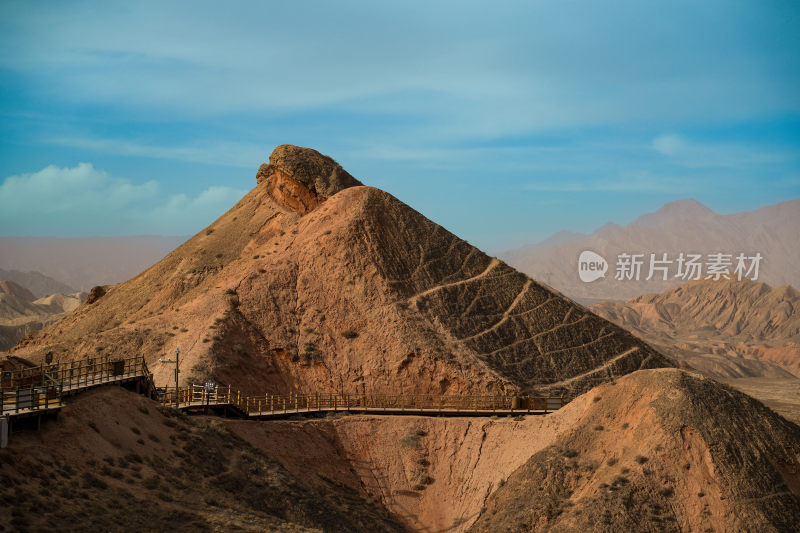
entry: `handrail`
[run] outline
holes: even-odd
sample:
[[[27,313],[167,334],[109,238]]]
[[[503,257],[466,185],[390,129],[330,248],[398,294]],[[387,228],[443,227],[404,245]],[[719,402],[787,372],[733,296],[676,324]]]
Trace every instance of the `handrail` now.
[[[264,416],[289,413],[339,411],[382,412],[438,412],[474,414],[542,412],[547,413],[558,409],[564,405],[564,397],[531,397],[523,395],[466,395],[333,393],[328,392],[246,395],[228,385],[217,385],[212,388],[194,384],[162,393],[157,399],[162,403],[183,408],[206,406],[232,406],[247,416]],[[151,396],[155,390],[153,375],[149,370],[143,356],[114,359],[105,356],[14,371],[3,372],[0,382],[0,415],[11,412],[15,414],[60,406],[63,393],[74,392],[97,385],[139,379],[144,381],[147,396]]]
[[[0,377],[0,415],[7,414],[13,415],[61,406],[63,393],[78,391],[92,386],[139,378],[144,380],[148,396],[154,391],[152,374],[147,367],[142,355],[114,360],[107,356],[96,358],[59,364],[51,364],[14,371],[4,371]]]
[[[497,395],[463,395],[402,394],[292,393],[285,395],[266,394],[257,396],[243,396],[240,391],[234,391],[230,385],[221,385],[208,389],[201,385],[191,384],[186,387],[164,393],[160,398],[161,403],[182,408],[225,405],[235,407],[247,416],[257,416],[299,412],[348,411],[394,412],[398,411],[421,412],[438,411],[488,414],[495,412],[551,412],[564,406],[564,397],[540,397]]]

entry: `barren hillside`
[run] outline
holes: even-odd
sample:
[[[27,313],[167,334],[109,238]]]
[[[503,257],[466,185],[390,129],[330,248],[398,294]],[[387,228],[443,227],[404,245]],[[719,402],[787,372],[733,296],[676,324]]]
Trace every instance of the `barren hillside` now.
[[[210,377],[251,391],[322,390],[455,393],[548,390],[576,394],[601,381],[641,368],[669,366],[670,362],[635,337],[466,243],[383,191],[362,185],[331,159],[312,150],[286,145],[278,147],[257,173],[258,185],[227,213],[148,270],[122,284],[94,289],[86,304],[55,325],[16,346],[15,354],[38,361],[51,350],[57,360],[107,354],[126,356],[143,353],[161,386],[171,379],[172,367],[158,363],[158,358],[180,347],[184,382]]]
[[[747,396],[711,380],[676,369],[641,370],[592,389],[552,415],[502,418],[452,418],[401,416],[337,416],[276,421],[247,421],[183,416],[114,385],[83,394],[70,401],[57,420],[46,422],[41,432],[24,431],[13,434],[10,449],[0,453],[0,502],[13,510],[0,518],[7,530],[44,529],[158,530],[167,527],[189,530],[302,531],[312,527],[327,531],[576,531],[790,531],[800,520],[800,429]]]
[[[41,431],[18,431],[12,437],[9,449],[0,450],[0,505],[8,512],[0,513],[0,531],[290,531],[403,531],[380,505],[369,501],[363,492],[332,482],[318,491],[230,432],[220,420],[187,417],[119,387],[109,386],[82,394],[63,410],[57,421],[45,422]]]
[[[748,396],[711,380],[675,369],[642,371],[601,386],[568,405],[557,416],[575,418],[570,428],[539,450],[490,497],[471,531],[604,531],[748,531],[771,532],[795,531],[800,521],[800,429]]]
[[[658,348],[662,352],[687,362],[697,369],[711,375],[723,378],[740,377],[800,377],[800,294],[792,287],[786,286],[774,289],[765,284],[745,280],[741,281],[709,280],[686,283],[663,293],[643,295],[624,302],[604,302],[590,307],[594,312],[624,327]]]

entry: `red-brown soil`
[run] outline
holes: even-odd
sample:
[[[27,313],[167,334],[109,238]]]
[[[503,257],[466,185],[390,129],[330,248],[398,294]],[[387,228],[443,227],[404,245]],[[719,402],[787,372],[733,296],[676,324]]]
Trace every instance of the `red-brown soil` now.
[[[38,529],[122,531],[128,529],[241,530],[407,531],[790,531],[800,520],[800,429],[746,395],[701,376],[674,369],[641,370],[590,390],[553,415],[510,418],[453,418],[398,416],[345,416],[277,421],[245,421],[183,416],[118,387],[109,386],[80,395],[65,407],[58,420],[45,422],[41,431],[25,430],[12,435],[10,450],[0,452],[0,500],[12,510],[0,517],[0,526],[10,530]]]

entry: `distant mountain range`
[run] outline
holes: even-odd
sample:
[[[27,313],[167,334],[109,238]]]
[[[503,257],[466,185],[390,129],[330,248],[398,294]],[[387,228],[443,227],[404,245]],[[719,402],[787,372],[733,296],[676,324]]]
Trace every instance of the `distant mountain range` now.
[[[122,236],[116,237],[66,238],[34,237],[0,237],[0,278],[14,281],[28,288],[38,297],[57,292],[68,293],[77,290],[88,290],[93,286],[119,283],[133,277],[161,259],[184,241],[187,237],[151,236]],[[58,280],[60,287],[36,278],[36,273]]]
[[[719,378],[766,377],[775,378],[800,377],[800,293],[790,286],[772,288],[766,284],[749,281],[715,281],[709,280],[686,283],[662,293],[643,295],[624,302],[605,302],[590,306],[593,312],[631,331],[663,353],[685,362],[706,374]]]
[[[43,298],[38,298],[28,289],[12,281],[2,280],[0,284],[0,350],[6,350],[14,345],[27,334],[40,329],[59,320],[66,313],[75,309],[86,297],[86,293],[77,293],[69,294],[55,293]]]
[[[37,298],[44,297],[56,293],[62,293],[66,294],[75,292],[75,289],[63,283],[36,271],[5,270],[0,267],[0,280],[13,282],[29,291]]]
[[[735,265],[735,256],[741,252],[750,257],[759,252],[762,257],[757,280],[778,287],[784,285],[800,286],[800,249],[797,245],[797,229],[800,225],[800,198],[748,212],[720,215],[692,198],[669,203],[655,212],[643,215],[627,226],[608,224],[589,235],[561,231],[542,242],[503,254],[501,258],[526,274],[555,288],[572,298],[588,303],[603,300],[622,300],[643,294],[664,291],[688,280],[676,276],[678,254],[701,254],[705,263],[709,254],[721,253],[734,255],[731,271]],[[578,275],[578,257],[585,250],[596,252],[608,262],[605,278],[583,283]],[[633,279],[615,280],[615,267],[620,253],[644,254],[639,282]],[[660,260],[664,252],[673,263],[668,266],[668,279],[664,281],[657,270],[652,280],[647,280],[651,252]]]

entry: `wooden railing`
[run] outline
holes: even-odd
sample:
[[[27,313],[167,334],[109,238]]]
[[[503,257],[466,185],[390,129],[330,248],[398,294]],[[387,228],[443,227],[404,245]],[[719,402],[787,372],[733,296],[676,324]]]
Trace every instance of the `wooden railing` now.
[[[28,387],[4,388],[0,388],[0,416],[9,414],[14,415],[31,412],[39,410],[45,410],[60,407],[62,400],[62,391],[60,386],[51,384],[46,385],[31,385]]]
[[[152,376],[142,356],[121,359],[113,359],[108,357],[88,359],[63,363],[42,365],[38,367],[3,372],[0,376],[0,414],[21,414],[60,407],[63,395],[75,392],[97,385],[135,380],[143,380],[147,388],[146,392],[152,391]]]
[[[563,397],[554,397],[406,394],[291,393],[284,395],[270,394],[247,396],[227,385],[210,386],[190,385],[163,393],[158,398],[162,403],[180,408],[222,406],[236,408],[243,416],[264,417],[295,413],[348,411],[370,413],[437,413],[460,414],[524,413],[528,412],[545,413],[559,409],[565,403]],[[122,359],[93,358],[14,371],[3,372],[0,381],[0,414],[18,414],[59,407],[64,395],[98,385],[142,379],[149,393],[154,390],[152,376],[142,356]]]
[[[170,391],[161,397],[162,403],[180,408],[226,405],[234,407],[247,416],[259,416],[297,412],[318,412],[335,411],[437,413],[435,412],[484,414],[499,413],[551,412],[560,408],[565,404],[563,397],[493,396],[465,395],[406,395],[319,393],[309,394],[291,393],[287,395],[265,394],[261,396],[245,396],[228,386],[205,387],[198,385],[191,385],[178,391]]]

